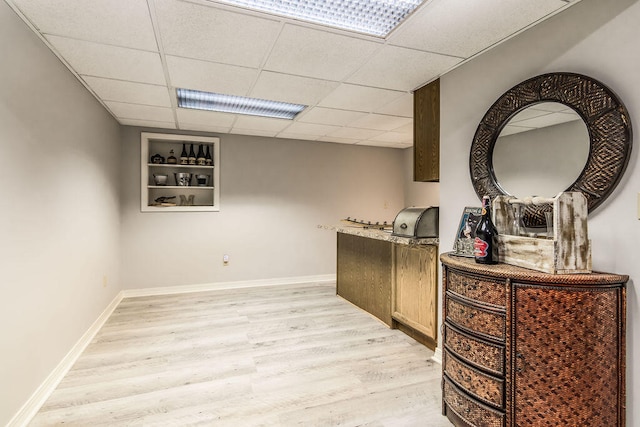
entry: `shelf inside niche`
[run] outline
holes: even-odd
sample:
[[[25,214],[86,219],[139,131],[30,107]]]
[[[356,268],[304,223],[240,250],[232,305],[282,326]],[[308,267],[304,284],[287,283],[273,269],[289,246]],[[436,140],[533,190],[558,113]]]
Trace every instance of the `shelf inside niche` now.
[[[159,164],[155,163],[148,163],[147,166],[150,167],[157,167],[176,168],[207,169],[214,169],[214,165],[207,166],[197,165],[189,165],[171,164],[163,163]]]
[[[164,186],[152,185],[148,185],[147,188],[152,189],[168,189],[189,190],[195,189],[200,190],[211,190],[215,188],[214,186],[170,186],[166,185]]]

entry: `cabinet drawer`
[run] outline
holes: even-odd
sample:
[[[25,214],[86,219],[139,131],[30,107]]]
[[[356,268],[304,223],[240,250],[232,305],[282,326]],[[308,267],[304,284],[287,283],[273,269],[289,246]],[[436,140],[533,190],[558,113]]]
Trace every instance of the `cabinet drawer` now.
[[[445,350],[443,361],[443,370],[448,377],[457,384],[475,397],[504,410],[504,380],[483,373],[476,369],[453,357],[449,351]]]
[[[500,345],[486,343],[459,332],[445,325],[444,333],[445,337],[444,344],[445,348],[449,350],[464,360],[484,368],[489,371],[498,375],[504,375],[505,371],[505,347]]]
[[[498,313],[478,308],[458,301],[451,298],[446,298],[447,319],[456,324],[468,330],[481,333],[489,336],[503,340],[505,339],[506,320],[504,313]]]
[[[451,410],[470,425],[474,426],[491,427],[503,427],[505,423],[505,414],[500,411],[492,409],[485,405],[468,396],[461,390],[451,383],[449,379],[445,376],[443,379],[443,399],[447,406]]]
[[[506,283],[502,282],[497,282],[472,276],[469,276],[450,271],[447,277],[446,285],[448,290],[466,298],[491,304],[503,307],[506,307]]]

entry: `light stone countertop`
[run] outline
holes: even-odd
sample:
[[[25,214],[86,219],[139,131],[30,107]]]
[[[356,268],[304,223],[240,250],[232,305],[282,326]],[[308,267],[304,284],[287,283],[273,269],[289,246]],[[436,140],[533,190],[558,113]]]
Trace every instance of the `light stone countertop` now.
[[[387,241],[394,243],[409,245],[439,245],[439,238],[413,238],[394,236],[391,234],[391,230],[383,231],[384,230],[364,228],[360,226],[336,225],[318,225],[318,228],[348,234],[369,238]]]

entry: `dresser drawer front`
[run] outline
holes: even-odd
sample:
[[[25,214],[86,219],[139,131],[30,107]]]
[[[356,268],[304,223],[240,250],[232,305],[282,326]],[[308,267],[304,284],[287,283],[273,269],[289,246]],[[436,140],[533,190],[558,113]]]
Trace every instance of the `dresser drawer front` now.
[[[488,344],[460,333],[445,325],[445,339],[444,344],[446,348],[464,360],[484,368],[497,375],[504,375],[505,371],[505,346]]]
[[[443,361],[443,369],[446,375],[458,385],[474,396],[501,409],[504,409],[504,380],[485,374],[474,368],[458,360],[445,350]]]
[[[505,415],[500,411],[494,410],[476,401],[472,398],[466,395],[449,381],[448,378],[444,377],[443,386],[443,399],[447,406],[452,410],[461,418],[469,424],[473,426],[492,427],[503,427],[505,424]]]
[[[469,276],[450,271],[447,277],[446,285],[448,290],[469,299],[504,307],[506,306],[506,283],[502,282],[497,282],[472,276]]]
[[[503,340],[505,339],[506,320],[504,313],[497,313],[480,309],[455,300],[451,298],[446,298],[447,319],[456,324],[468,330],[481,333],[489,336]]]

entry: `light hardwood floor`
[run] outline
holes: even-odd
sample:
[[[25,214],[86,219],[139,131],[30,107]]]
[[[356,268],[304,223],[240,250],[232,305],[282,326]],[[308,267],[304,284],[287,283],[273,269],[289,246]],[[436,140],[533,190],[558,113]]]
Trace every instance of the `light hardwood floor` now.
[[[441,366],[430,360],[433,352],[397,330],[391,330],[368,314],[335,295],[335,284],[299,284],[124,299],[32,421],[33,426],[67,425],[80,426],[177,426],[194,425],[217,426],[451,426],[441,414]]]

